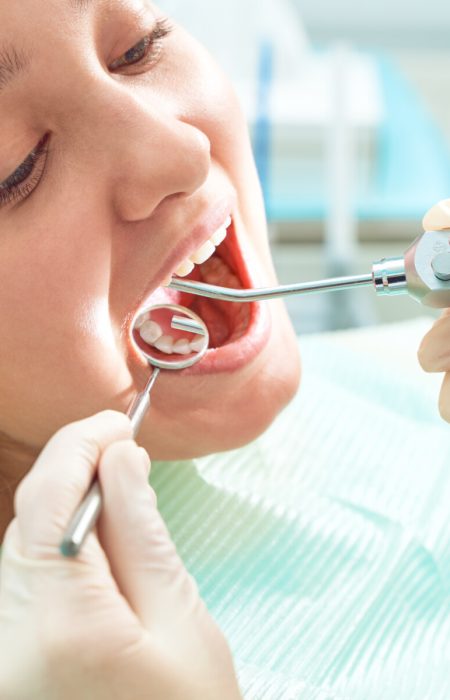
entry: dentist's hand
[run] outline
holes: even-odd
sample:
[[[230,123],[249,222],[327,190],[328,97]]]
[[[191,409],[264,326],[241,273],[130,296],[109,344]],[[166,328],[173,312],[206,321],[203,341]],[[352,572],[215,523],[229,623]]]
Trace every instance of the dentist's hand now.
[[[31,470],[18,487],[15,500],[15,516],[4,538],[0,579],[0,697],[4,700],[151,700],[236,700],[240,697],[230,653],[224,638],[199,597],[196,585],[183,566],[156,507],[156,498],[148,483],[149,457],[132,439],[131,421],[122,413],[106,411],[61,429],[49,442]],[[97,467],[103,495],[103,507],[96,532],[89,535],[78,559],[65,559],[58,553],[59,542],[76,507],[87,490]]]
[[[423,340],[419,350],[419,360],[423,369],[429,372],[445,372],[439,400],[439,409],[442,416],[446,421],[450,422],[450,309],[446,309]],[[437,203],[424,217],[423,224],[425,230],[437,230],[450,229],[450,198]]]

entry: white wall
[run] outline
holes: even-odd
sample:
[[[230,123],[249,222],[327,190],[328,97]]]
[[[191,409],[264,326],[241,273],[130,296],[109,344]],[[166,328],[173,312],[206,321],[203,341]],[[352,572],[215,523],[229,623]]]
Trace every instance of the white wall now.
[[[450,47],[450,0],[292,0],[296,6],[313,38],[326,40],[338,36],[366,43],[375,43],[402,46],[433,48],[440,47]]]
[[[156,3],[163,11],[168,13],[202,43],[210,51],[232,79],[254,83],[258,65],[260,41],[263,36],[269,35],[278,57],[279,69],[283,75],[287,76],[303,63],[304,52],[310,47],[304,31],[302,22],[291,0],[160,0]]]

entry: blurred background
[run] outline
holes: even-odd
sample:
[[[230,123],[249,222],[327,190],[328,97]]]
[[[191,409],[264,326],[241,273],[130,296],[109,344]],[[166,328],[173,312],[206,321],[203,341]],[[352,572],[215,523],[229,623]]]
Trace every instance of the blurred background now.
[[[305,281],[328,276],[370,272],[372,262],[382,257],[399,256],[422,230],[421,221],[426,210],[439,200],[450,196],[450,3],[446,0],[428,0],[422,3],[397,0],[256,0],[164,0],[157,4],[182,24],[208,48],[233,81],[246,114],[264,195],[275,263],[281,282]],[[288,308],[299,333],[396,321],[430,312],[407,297],[378,298],[370,288],[287,300]]]

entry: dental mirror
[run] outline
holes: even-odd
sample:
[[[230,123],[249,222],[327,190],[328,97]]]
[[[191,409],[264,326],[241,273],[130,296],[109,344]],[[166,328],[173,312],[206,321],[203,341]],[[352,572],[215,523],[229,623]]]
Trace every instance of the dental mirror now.
[[[166,370],[180,370],[191,366],[198,362],[205,354],[208,348],[209,340],[208,330],[204,322],[196,313],[185,307],[175,304],[161,304],[142,308],[134,319],[132,325],[131,337],[133,344],[140,354],[154,367]]]
[[[135,349],[154,369],[144,389],[135,396],[127,411],[133,427],[133,437],[136,438],[143,419],[150,405],[150,393],[161,370],[181,370],[189,367],[200,361],[207,351],[209,342],[209,332],[204,322],[196,313],[185,307],[175,304],[159,304],[141,308],[133,320],[131,326],[131,340]],[[88,492],[73,516],[60,545],[60,552],[66,557],[73,557],[78,554],[84,541],[96,522],[100,512],[102,499],[99,483],[95,476]]]

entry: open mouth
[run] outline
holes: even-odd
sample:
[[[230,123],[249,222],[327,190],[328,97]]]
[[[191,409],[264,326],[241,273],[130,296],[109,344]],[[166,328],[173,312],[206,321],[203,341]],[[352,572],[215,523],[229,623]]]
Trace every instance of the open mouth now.
[[[175,274],[185,279],[238,289],[252,287],[252,281],[237,237],[233,220],[229,216],[224,225],[205,243],[186,260],[177,267]],[[162,304],[177,304],[191,309],[203,320],[209,331],[209,349],[214,350],[236,342],[248,332],[256,312],[257,305],[253,303],[234,304],[224,301],[210,299],[162,287],[154,291],[150,297],[146,299],[146,305],[153,303]],[[186,354],[188,338],[183,338],[178,334],[171,335],[153,319],[143,324],[138,330],[143,341],[165,354]]]

